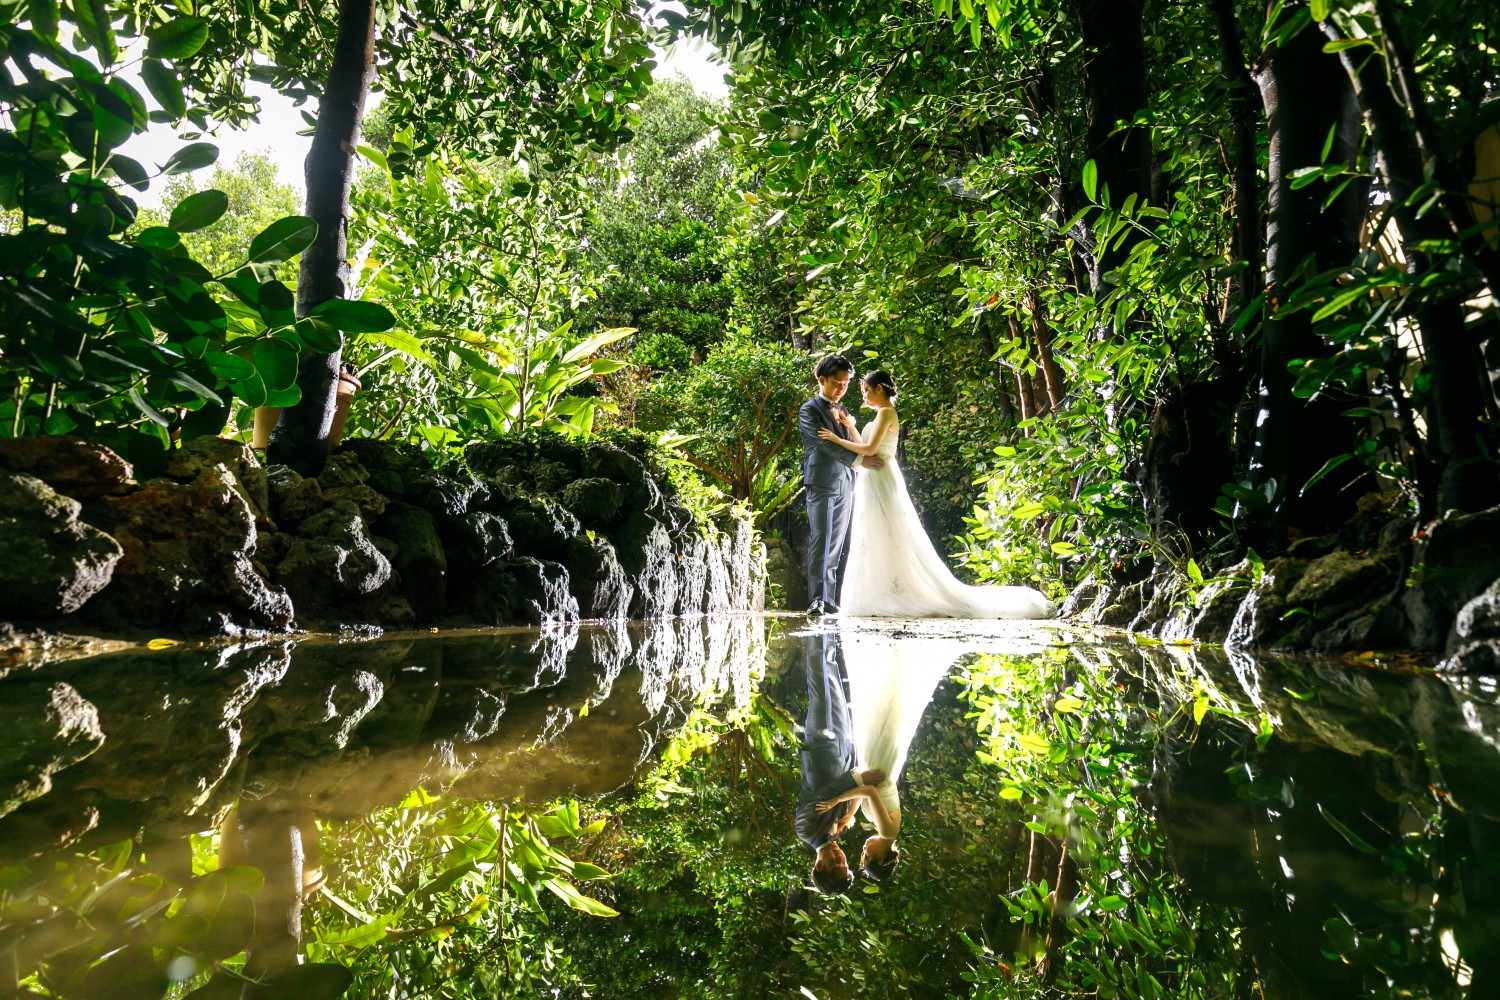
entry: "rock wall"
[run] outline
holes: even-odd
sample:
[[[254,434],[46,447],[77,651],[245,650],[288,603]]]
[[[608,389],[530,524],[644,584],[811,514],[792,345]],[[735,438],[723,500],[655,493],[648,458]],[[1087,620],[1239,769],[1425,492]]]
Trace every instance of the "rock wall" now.
[[[1500,529],[1500,508],[1472,514],[1452,513],[1421,528],[1391,519],[1362,549],[1336,545],[1329,538],[1300,540],[1283,556],[1265,562],[1246,560],[1196,580],[1175,566],[1159,566],[1150,578],[1118,586],[1087,579],[1065,601],[1060,615],[1091,624],[1120,628],[1166,640],[1220,643],[1232,649],[1308,650],[1329,653],[1362,650],[1414,650],[1444,657],[1443,668],[1470,673],[1500,673]]]
[[[280,466],[263,467],[248,446],[217,438],[195,438],[175,452],[164,477],[137,484],[128,464],[108,450],[63,436],[0,441],[0,547],[24,555],[0,565],[0,620],[136,633],[231,634],[301,628],[532,624],[760,610],[765,600],[765,554],[744,511],[730,510],[705,520],[684,506],[647,444],[631,441],[574,442],[552,435],[530,434],[470,446],[465,459],[436,470],[413,445],[365,440],[349,441],[314,479]]]

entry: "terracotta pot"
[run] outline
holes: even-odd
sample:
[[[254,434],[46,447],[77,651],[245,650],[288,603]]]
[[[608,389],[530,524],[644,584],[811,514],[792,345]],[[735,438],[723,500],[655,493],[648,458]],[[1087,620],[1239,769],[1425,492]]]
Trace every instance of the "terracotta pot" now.
[[[330,431],[330,448],[339,445],[353,397],[362,384],[352,373],[341,373],[336,393],[335,408]],[[272,432],[279,421],[282,407],[258,407],[255,412],[251,448],[264,449]]]

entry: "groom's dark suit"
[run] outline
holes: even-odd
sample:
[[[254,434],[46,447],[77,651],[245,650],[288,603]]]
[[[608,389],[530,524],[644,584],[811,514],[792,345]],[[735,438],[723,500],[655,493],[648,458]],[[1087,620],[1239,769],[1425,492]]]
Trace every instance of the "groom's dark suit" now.
[[[834,415],[844,409],[818,394],[803,404],[799,411],[799,430],[804,452],[802,467],[810,529],[808,556],[808,603],[837,604],[839,593],[839,570],[848,538],[852,505],[853,467],[861,456],[833,442],[819,439],[818,430],[826,426],[841,438],[852,439],[845,426]]]
[[[833,823],[854,810],[855,802],[848,801],[825,813],[817,813],[817,802],[834,797],[855,786],[856,753],[852,740],[852,722],[844,681],[838,635],[809,636],[805,649],[809,702],[805,721],[800,759],[802,780],[796,810],[795,824],[798,838],[816,851],[829,840],[829,830]]]

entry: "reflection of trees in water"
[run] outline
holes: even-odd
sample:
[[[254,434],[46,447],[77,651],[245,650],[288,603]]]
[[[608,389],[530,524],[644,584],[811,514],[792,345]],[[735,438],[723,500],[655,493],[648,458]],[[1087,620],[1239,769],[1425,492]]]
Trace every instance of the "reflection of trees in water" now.
[[[54,789],[0,820],[0,871],[0,993],[27,977],[61,995],[160,996],[170,983],[215,978],[215,990],[280,976],[299,999],[339,995],[353,970],[358,995],[388,993],[393,982],[447,984],[462,970],[469,995],[533,991],[559,979],[568,962],[545,934],[545,913],[560,906],[600,916],[611,911],[580,888],[607,873],[555,846],[592,834],[573,801],[551,810],[487,804],[486,798],[541,803],[571,794],[598,796],[632,781],[700,700],[743,706],[763,643],[756,618],[664,622],[593,630],[581,651],[579,628],[366,643],[270,643],[230,649],[98,658],[40,670],[27,684],[65,684],[101,721],[103,750],[21,765],[51,775]],[[651,652],[664,646],[691,652],[680,671]],[[227,874],[193,874],[220,864],[214,844],[222,845]]]
[[[753,701],[741,667],[760,647],[756,632],[697,623],[695,637],[600,630],[491,648],[462,637],[435,654],[422,644],[351,645],[357,659],[276,645],[42,672],[27,683],[68,684],[97,708],[106,749],[56,761],[53,790],[0,820],[9,866],[0,867],[0,975],[40,973],[56,993],[108,981],[119,996],[160,995],[167,972],[244,974],[257,947],[270,975],[289,951],[266,937],[300,905],[305,958],[348,966],[366,994],[400,981],[484,996],[583,991],[601,997],[794,995],[803,985],[819,996],[1065,996],[1115,991],[1118,995],[1324,997],[1391,989],[1433,996],[1489,995],[1497,928],[1494,856],[1497,707],[1484,683],[1384,676],[1363,665],[1278,661],[1168,647],[1072,648],[974,658],[940,687],[916,734],[902,784],[903,863],[879,892],[842,899],[799,895],[808,859],[792,837],[789,792],[796,784],[796,726],[807,697],[798,657],[777,659]],[[262,847],[222,875],[192,876],[214,863],[214,840],[198,836],[236,796]],[[590,797],[624,786],[632,797],[569,814],[487,804],[520,796],[545,801],[570,788]],[[160,700],[139,679],[172,674],[173,703],[152,717]],[[736,705],[727,713],[695,708],[698,689]],[[327,880],[304,904],[294,900],[320,863]],[[654,657],[669,646],[686,666],[680,675]],[[573,650],[560,677],[548,640]],[[601,904],[621,912],[605,921],[584,914]],[[857,828],[845,845],[855,855],[868,829]]]

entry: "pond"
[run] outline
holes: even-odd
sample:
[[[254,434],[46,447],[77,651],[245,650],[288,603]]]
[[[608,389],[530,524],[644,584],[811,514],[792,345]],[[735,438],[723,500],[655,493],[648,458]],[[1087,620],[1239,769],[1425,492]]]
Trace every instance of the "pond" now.
[[[1500,694],[1493,679],[1446,679],[1401,658],[1295,659],[1153,643],[1044,623],[906,622],[727,616],[642,623],[162,645],[8,667],[0,696],[0,994],[88,997],[858,997],[1487,997],[1500,995]],[[829,895],[812,890],[813,846],[838,835],[853,884]],[[883,766],[897,779],[820,813],[815,805]],[[870,837],[899,820],[895,853]],[[860,871],[863,848],[896,864]]]

